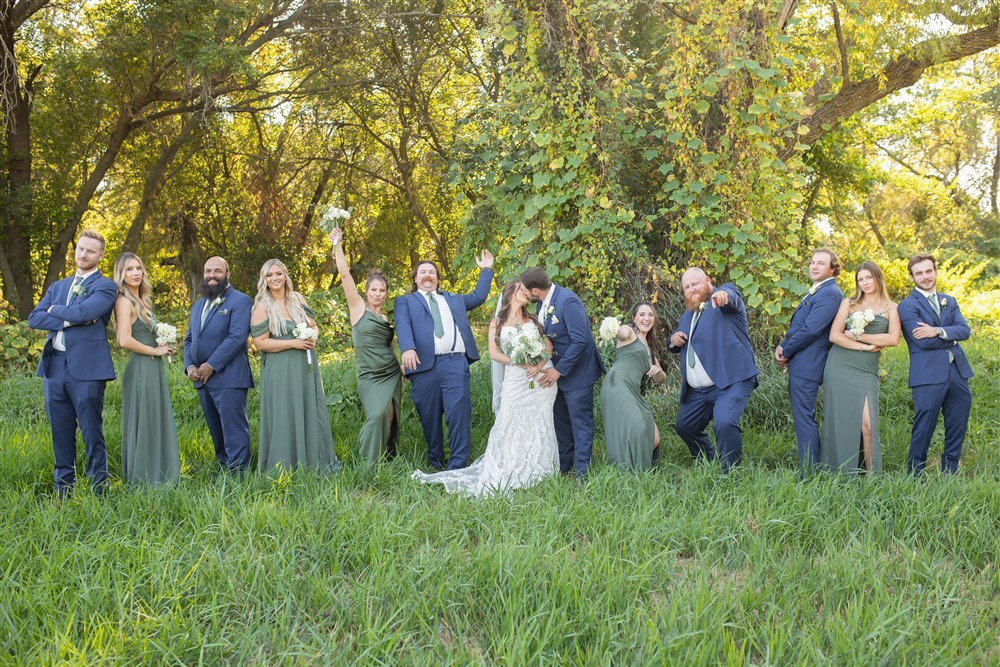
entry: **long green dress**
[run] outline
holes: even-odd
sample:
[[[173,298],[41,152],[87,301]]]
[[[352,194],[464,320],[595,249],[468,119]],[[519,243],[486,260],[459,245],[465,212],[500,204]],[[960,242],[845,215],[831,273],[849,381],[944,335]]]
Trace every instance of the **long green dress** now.
[[[258,470],[262,473],[278,472],[302,466],[314,467],[326,472],[340,470],[340,463],[335,451],[328,410],[316,350],[312,350],[310,364],[305,350],[288,349],[277,352],[263,352],[261,364]],[[280,336],[270,335],[273,340],[292,340],[295,322],[286,321],[287,333]],[[268,320],[251,327],[251,336],[259,336],[268,332]],[[307,308],[306,313],[313,318],[312,312]]]
[[[402,379],[399,363],[392,349],[394,329],[388,322],[366,309],[360,320],[352,328],[352,337],[356,356],[358,392],[366,415],[359,437],[361,455],[367,464],[374,465],[384,458],[395,456],[398,437]]]
[[[132,352],[129,357],[122,378],[122,478],[128,484],[171,485],[179,482],[180,466],[178,443],[163,358]],[[131,334],[134,339],[151,347],[157,347],[155,332],[137,318],[132,325]]]
[[[872,432],[871,472],[882,471],[882,460],[879,435],[879,380],[878,376],[880,352],[853,351],[834,344],[830,351],[824,371],[824,411],[822,436],[820,446],[820,463],[829,469],[852,477],[864,469],[864,463],[861,427],[864,403],[868,400]],[[878,315],[865,328],[865,334],[881,334],[889,331],[889,319],[882,315]]]
[[[627,469],[643,470],[652,467],[655,432],[655,426],[651,410],[641,394],[641,381],[650,368],[649,352],[643,342],[637,338],[631,342],[616,349],[614,364],[603,382],[601,393],[601,403],[607,458],[609,462]]]

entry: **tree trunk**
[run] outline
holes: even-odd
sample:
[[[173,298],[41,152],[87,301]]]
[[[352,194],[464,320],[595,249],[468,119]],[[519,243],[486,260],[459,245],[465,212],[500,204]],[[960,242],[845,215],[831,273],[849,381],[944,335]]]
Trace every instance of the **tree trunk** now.
[[[40,68],[35,68],[22,87],[15,57],[15,33],[18,26],[12,23],[9,8],[0,21],[0,45],[5,55],[2,64],[2,94],[5,105],[5,114],[4,197],[6,205],[0,230],[0,243],[3,247],[3,255],[0,259],[0,277],[2,277],[4,298],[12,305],[20,318],[26,318],[33,307],[34,297],[29,229],[33,215],[31,180],[31,85]]]
[[[146,223],[152,212],[152,205],[159,194],[166,180],[166,172],[182,146],[186,143],[194,131],[202,122],[202,116],[197,113],[192,113],[187,117],[179,134],[166,146],[162,149],[157,161],[147,174],[143,191],[138,210],[129,228],[120,252],[137,252],[142,239]]]
[[[934,65],[961,59],[993,47],[1000,43],[1000,20],[979,29],[953,37],[933,38],[921,42],[910,49],[908,54],[901,56],[887,64],[881,71],[861,81],[845,83],[833,98],[818,108],[814,113],[788,128],[793,134],[778,155],[783,159],[787,159],[795,153],[794,145],[798,142],[810,145],[837,126],[846,118],[897,91],[910,86],[918,81],[926,69]],[[796,132],[801,126],[808,131],[801,135]]]

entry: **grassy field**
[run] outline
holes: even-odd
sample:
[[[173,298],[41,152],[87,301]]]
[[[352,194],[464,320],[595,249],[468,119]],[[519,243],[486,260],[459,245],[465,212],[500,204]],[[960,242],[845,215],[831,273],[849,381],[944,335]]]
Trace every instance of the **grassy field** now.
[[[170,377],[181,444],[183,479],[179,488],[156,491],[113,486],[104,501],[80,491],[62,504],[51,496],[52,453],[38,379],[18,376],[0,382],[0,568],[0,664],[408,664],[971,665],[1000,664],[1000,435],[999,343],[981,338],[966,346],[976,368],[974,409],[961,472],[948,478],[933,470],[919,483],[903,474],[911,415],[904,348],[886,352],[881,411],[886,474],[851,482],[824,475],[800,483],[783,376],[768,367],[745,415],[745,466],[727,477],[711,466],[695,466],[670,427],[675,412],[676,384],[651,399],[664,439],[664,465],[638,476],[607,467],[599,441],[589,483],[581,488],[559,477],[510,496],[481,500],[452,497],[407,478],[426,453],[409,398],[405,399],[402,456],[376,471],[364,470],[351,455],[361,420],[350,356],[324,360],[337,448],[349,461],[342,472],[328,479],[304,473],[273,479],[252,475],[244,484],[214,473],[212,449],[194,395],[175,362]],[[474,455],[483,449],[491,422],[487,363],[474,368]],[[119,385],[110,384],[105,420],[113,477],[119,472]],[[940,428],[930,458],[940,457]]]

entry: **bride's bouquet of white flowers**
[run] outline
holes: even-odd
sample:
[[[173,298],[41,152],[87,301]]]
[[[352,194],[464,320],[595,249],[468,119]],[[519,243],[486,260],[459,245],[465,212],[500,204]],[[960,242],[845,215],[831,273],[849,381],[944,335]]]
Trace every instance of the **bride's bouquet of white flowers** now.
[[[529,321],[513,329],[504,331],[501,336],[501,347],[503,351],[510,359],[510,364],[528,364],[533,365],[538,363],[549,356],[546,348],[545,341],[536,325]],[[529,382],[529,388],[534,388],[534,381]]]
[[[848,316],[846,323],[846,331],[852,335],[855,339],[864,332],[866,325],[875,319],[875,312],[870,308],[863,311],[855,311]]]
[[[167,323],[160,322],[155,324],[156,345],[175,345],[178,338],[178,333],[176,327]],[[167,354],[167,358],[168,364],[172,362],[172,355]]]
[[[297,339],[302,340],[316,340],[318,337],[318,333],[317,329],[310,327],[304,321],[296,324],[292,331],[293,336]],[[306,348],[307,364],[311,365],[311,350]]]

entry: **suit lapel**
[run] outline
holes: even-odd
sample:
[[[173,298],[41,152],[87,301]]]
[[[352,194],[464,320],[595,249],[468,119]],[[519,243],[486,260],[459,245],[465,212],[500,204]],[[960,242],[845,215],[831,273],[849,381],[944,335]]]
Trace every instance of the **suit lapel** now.
[[[230,285],[221,296],[222,300],[218,305],[210,308],[204,322],[200,327],[203,331],[209,324],[215,315],[223,306],[231,293],[232,288]]]
[[[925,314],[929,321],[938,324],[942,323],[940,318],[927,297],[922,293],[914,289],[911,294],[913,298],[917,299],[919,303],[918,306]]]
[[[198,346],[199,338],[201,330],[201,313],[204,306],[205,299],[201,298],[193,305],[190,320],[192,339],[192,358],[197,358]]]
[[[553,315],[559,311],[556,307],[559,297],[559,291],[558,286],[554,283],[552,283],[552,297],[549,301],[549,306],[553,309],[553,313],[546,315],[545,320],[544,333],[548,331],[552,323]]]

